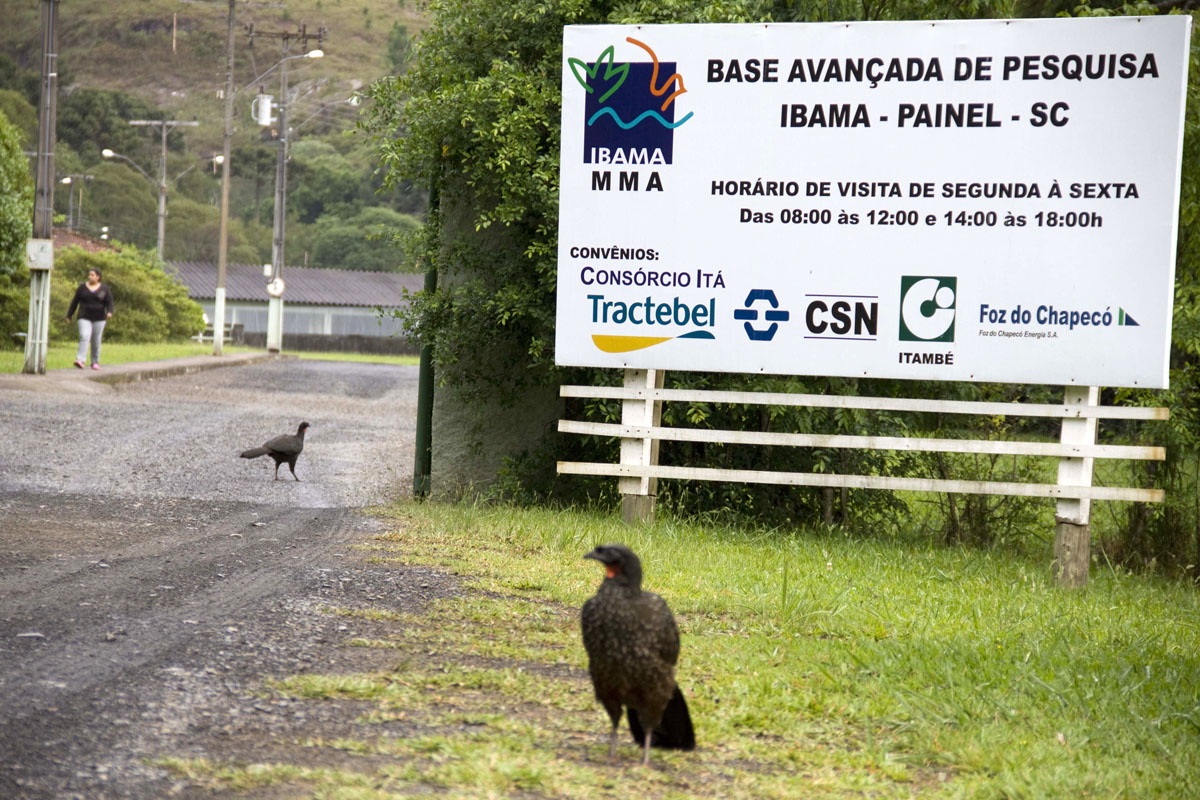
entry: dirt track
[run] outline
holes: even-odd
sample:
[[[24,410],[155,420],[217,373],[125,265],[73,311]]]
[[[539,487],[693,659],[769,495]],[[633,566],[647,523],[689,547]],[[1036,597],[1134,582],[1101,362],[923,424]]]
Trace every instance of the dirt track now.
[[[314,724],[332,736],[354,723],[340,718],[317,719],[285,700],[265,699],[259,690],[263,678],[318,668],[337,671],[339,660],[353,658],[359,670],[373,654],[337,646],[370,626],[319,612],[323,604],[417,609],[430,598],[456,591],[452,578],[432,570],[371,567],[351,546],[368,539],[379,527],[361,508],[410,491],[416,368],[283,360],[80,393],[29,392],[0,388],[0,798],[153,798],[194,794],[154,762],[167,756],[228,758]],[[312,425],[296,470],[302,481],[273,481],[270,459],[240,460],[236,453],[295,427],[303,418]]]

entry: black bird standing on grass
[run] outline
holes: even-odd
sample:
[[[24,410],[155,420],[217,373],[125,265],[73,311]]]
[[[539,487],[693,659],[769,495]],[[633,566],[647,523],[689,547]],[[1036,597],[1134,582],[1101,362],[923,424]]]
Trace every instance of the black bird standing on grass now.
[[[280,465],[286,462],[295,480],[299,480],[295,473],[294,468],[297,460],[303,449],[305,433],[310,426],[308,422],[301,422],[295,435],[283,435],[273,438],[259,447],[246,450],[240,453],[241,458],[252,459],[268,454],[275,462],[275,480],[278,480],[278,470]]]
[[[583,558],[597,560],[605,566],[606,576],[596,594],[583,605],[581,620],[583,642],[589,658],[589,669],[596,697],[606,710],[612,722],[609,757],[615,758],[619,725],[623,708],[627,708],[631,732],[635,741],[643,747],[643,765],[649,765],[650,747],[690,750],[695,746],[694,732],[686,703],[674,676],[680,648],[680,634],[669,607],[660,595],[641,590],[642,572],[639,558],[626,546],[620,544],[598,545]]]

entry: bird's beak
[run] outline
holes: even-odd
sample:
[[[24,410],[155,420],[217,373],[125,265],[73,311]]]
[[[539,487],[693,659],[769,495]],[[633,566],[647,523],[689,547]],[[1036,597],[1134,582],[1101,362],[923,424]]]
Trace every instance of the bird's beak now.
[[[588,559],[600,561],[605,569],[606,578],[612,578],[619,574],[620,574],[620,568],[617,564],[605,563],[595,551],[593,551],[586,554],[583,558],[586,560]]]

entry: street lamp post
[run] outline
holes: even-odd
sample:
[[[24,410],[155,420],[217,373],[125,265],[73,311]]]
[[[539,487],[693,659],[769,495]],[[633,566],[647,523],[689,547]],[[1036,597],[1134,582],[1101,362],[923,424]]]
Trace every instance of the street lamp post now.
[[[85,174],[83,175],[67,175],[60,180],[61,184],[68,186],[69,198],[68,205],[67,226],[68,230],[77,230],[80,226],[79,218],[82,214],[82,205],[85,184],[93,179],[93,175]],[[79,184],[79,204],[75,203],[74,185],[77,180],[83,182]]]
[[[166,202],[167,188],[197,166],[194,164],[190,165],[168,182],[166,179],[165,162],[161,165],[160,178],[155,180],[133,160],[126,156],[105,148],[101,153],[104,158],[117,158],[125,160],[146,178],[153,185],[158,189],[158,207],[157,252],[161,262],[163,259],[165,236]],[[90,180],[92,176],[84,176]],[[64,179],[64,183],[68,182]]]
[[[148,180],[151,184],[156,186],[158,190],[158,199],[157,251],[160,262],[163,258],[165,231],[166,203],[166,182],[164,173],[161,181],[157,181],[153,178],[133,160],[127,156],[117,153],[110,149],[104,148],[101,153],[105,159],[119,158],[127,162]]]
[[[116,153],[110,149],[103,149],[101,155],[106,158],[121,158],[129,163],[158,189],[157,252],[160,263],[164,260],[165,222],[167,213],[166,206],[166,198],[168,185],[166,157],[167,153],[167,137],[170,129],[178,126],[195,127],[200,124],[194,121],[159,120],[133,120],[128,123],[132,126],[159,126],[162,132],[159,177],[157,181],[128,156]],[[182,172],[175,180],[182,176]]]

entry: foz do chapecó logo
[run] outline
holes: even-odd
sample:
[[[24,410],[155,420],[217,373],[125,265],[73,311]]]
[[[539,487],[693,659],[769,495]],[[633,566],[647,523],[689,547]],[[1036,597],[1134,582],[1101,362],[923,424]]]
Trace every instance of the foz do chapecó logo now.
[[[676,122],[675,99],[687,91],[674,62],[660,62],[655,52],[648,45],[630,37],[626,41],[646,51],[651,61],[615,63],[615,46],[609,45],[593,63],[568,57],[569,65],[576,79],[586,92],[584,122],[584,163],[669,164],[673,162],[673,131],[694,116],[690,111]]]
[[[957,293],[957,279],[952,277],[901,276],[901,307],[899,337],[900,341],[954,342]]]

